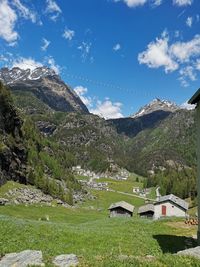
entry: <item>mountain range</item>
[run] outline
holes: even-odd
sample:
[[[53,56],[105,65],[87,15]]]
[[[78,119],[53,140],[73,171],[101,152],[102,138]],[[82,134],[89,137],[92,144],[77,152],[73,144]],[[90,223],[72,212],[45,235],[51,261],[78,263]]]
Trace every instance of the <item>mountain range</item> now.
[[[26,122],[30,120],[34,129],[32,135],[29,131],[29,137],[32,141],[26,141],[28,157],[33,156],[29,153],[37,153],[42,162],[44,175],[45,177],[50,176],[62,180],[63,173],[58,171],[56,168],[60,168],[64,173],[68,168],[68,174],[72,166],[78,164],[85,168],[91,169],[97,172],[102,172],[113,171],[110,169],[111,163],[142,175],[146,176],[164,168],[170,168],[174,166],[184,166],[188,168],[195,168],[196,164],[195,144],[196,136],[194,128],[194,110],[186,110],[169,101],[156,99],[147,105],[143,107],[136,113],[126,118],[114,119],[106,120],[90,113],[87,108],[76,93],[67,85],[62,80],[53,70],[45,67],[41,67],[33,70],[23,70],[19,68],[8,69],[3,67],[0,71],[0,79],[11,91],[13,102],[13,110],[19,113],[19,121]],[[27,143],[34,147],[37,151],[33,152],[27,147]],[[0,160],[0,169],[3,169],[3,164]],[[33,159],[30,160],[29,165],[33,164]],[[0,106],[0,114],[4,112]],[[35,162],[36,169],[40,169]],[[38,137],[34,140],[34,135]],[[70,178],[72,182],[74,178]],[[23,143],[23,137],[21,137]]]

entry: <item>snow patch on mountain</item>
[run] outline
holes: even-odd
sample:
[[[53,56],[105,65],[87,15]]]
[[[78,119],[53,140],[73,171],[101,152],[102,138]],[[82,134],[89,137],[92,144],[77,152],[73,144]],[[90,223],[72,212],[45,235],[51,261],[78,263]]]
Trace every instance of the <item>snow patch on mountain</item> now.
[[[11,84],[19,81],[38,80],[44,77],[50,76],[54,76],[57,74],[53,70],[47,67],[38,67],[34,69],[20,69],[19,67],[15,67],[11,69],[6,68],[2,68],[0,71],[0,80],[1,80],[7,84]]]
[[[174,112],[180,109],[180,107],[174,103],[166,100],[161,100],[157,98],[151,102],[143,107],[136,113],[130,116],[132,118],[137,118],[151,113],[157,111],[161,110],[163,111],[170,112]]]

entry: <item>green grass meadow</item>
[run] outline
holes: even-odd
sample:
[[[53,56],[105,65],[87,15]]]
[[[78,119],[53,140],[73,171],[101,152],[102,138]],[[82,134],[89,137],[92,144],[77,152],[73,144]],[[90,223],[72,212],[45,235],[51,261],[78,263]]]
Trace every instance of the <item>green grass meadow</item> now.
[[[9,205],[0,207],[0,253],[2,256],[11,252],[19,252],[26,249],[42,250],[44,261],[47,267],[53,266],[51,263],[53,258],[58,255],[63,254],[73,253],[77,255],[79,259],[81,267],[89,266],[94,267],[145,266],[153,267],[160,266],[176,266],[174,267],[188,266],[193,267],[200,266],[200,261],[189,257],[181,257],[174,254],[178,251],[196,245],[196,241],[192,237],[197,231],[196,227],[186,227],[183,220],[170,219],[155,221],[142,219],[138,218],[136,214],[131,218],[109,218],[107,208],[113,202],[121,200],[127,201],[137,207],[145,203],[141,199],[112,192],[104,191],[91,191],[97,198],[92,201],[87,201],[78,207],[74,208],[54,207],[41,206]],[[5,195],[6,189],[0,190],[0,195]],[[46,216],[49,216],[49,221],[45,221]],[[153,256],[148,258],[147,254]]]

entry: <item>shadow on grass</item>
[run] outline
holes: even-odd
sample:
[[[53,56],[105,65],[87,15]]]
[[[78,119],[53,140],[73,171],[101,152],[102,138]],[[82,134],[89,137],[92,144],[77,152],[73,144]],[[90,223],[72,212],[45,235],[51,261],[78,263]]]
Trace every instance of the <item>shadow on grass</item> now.
[[[197,241],[191,237],[182,236],[168,235],[153,235],[153,238],[156,239],[163,253],[177,253],[178,251],[190,248],[197,246]]]

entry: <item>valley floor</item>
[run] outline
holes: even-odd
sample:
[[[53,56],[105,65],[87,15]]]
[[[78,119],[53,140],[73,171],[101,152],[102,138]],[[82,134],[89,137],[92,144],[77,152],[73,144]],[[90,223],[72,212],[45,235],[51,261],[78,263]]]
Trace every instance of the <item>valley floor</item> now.
[[[133,218],[109,218],[107,208],[111,202],[122,200],[128,201],[137,207],[143,204],[143,200],[132,196],[124,196],[115,192],[101,191],[95,191],[96,199],[88,201],[76,208],[70,208],[35,205],[9,205],[0,207],[0,255],[12,252],[19,252],[26,249],[41,250],[44,257],[45,266],[51,267],[52,260],[56,255],[73,253],[77,255],[79,259],[81,267],[89,266],[106,267],[133,266],[153,266],[151,267],[162,266],[192,266],[190,267],[200,266],[200,261],[192,258],[174,255],[177,251],[196,246],[196,241],[193,237],[197,230],[196,226],[189,227],[184,224],[184,220],[170,219],[156,221],[141,219],[135,213]],[[49,221],[45,220],[48,216]]]

